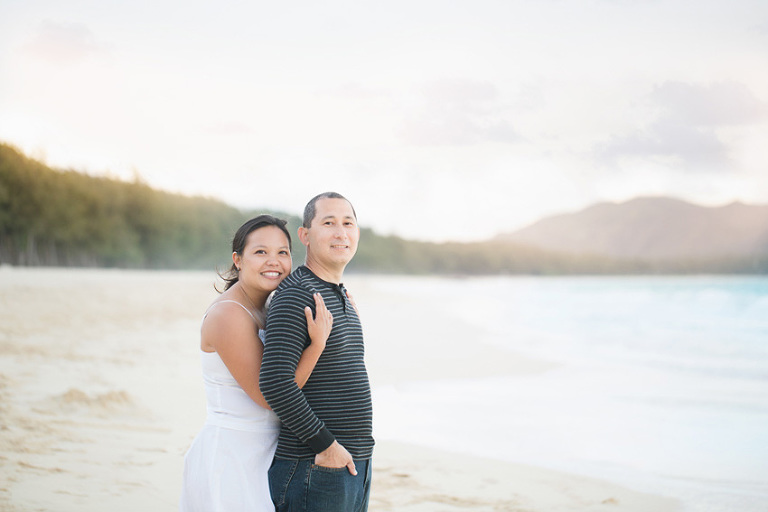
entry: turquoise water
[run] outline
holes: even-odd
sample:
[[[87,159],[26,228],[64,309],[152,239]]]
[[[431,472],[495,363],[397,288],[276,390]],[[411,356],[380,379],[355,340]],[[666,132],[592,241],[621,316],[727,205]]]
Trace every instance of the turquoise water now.
[[[531,375],[510,374],[488,378],[419,382],[377,391],[377,420],[385,437],[546,467],[607,479],[637,490],[677,497],[690,512],[723,511],[755,512],[768,510],[768,277],[619,277],[511,278],[469,279],[410,279],[409,286],[416,300],[440,303],[459,319],[473,323],[477,338],[466,343],[485,343],[525,356],[559,363],[553,370]],[[411,420],[387,423],[387,415]]]

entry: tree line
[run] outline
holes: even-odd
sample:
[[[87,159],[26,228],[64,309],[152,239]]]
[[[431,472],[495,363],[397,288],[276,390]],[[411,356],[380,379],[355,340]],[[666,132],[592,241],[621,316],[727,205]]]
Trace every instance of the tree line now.
[[[58,171],[24,155],[13,147],[2,143],[0,147],[0,262],[14,265],[91,266],[138,268],[203,268],[226,260],[233,230],[244,220],[244,213],[221,202],[201,197],[188,197],[155,190],[140,181],[126,182],[111,178],[89,176],[72,170]]]
[[[293,238],[294,265],[304,262],[304,248],[294,235],[301,221],[297,216],[273,211],[242,211],[215,199],[180,195],[153,189],[139,180],[129,182],[107,177],[96,177],[71,170],[57,170],[27,156],[12,146],[0,143],[0,263],[21,266],[87,266],[152,269],[225,269],[231,262],[231,237],[243,222],[259,213],[269,213],[287,219]],[[468,243],[435,243],[406,240],[395,236],[381,236],[363,227],[358,253],[348,269],[361,272],[462,275],[517,274],[549,275],[568,274],[697,273],[768,273],[768,257],[746,260],[644,261],[611,259],[593,255],[578,256],[549,252],[530,247],[495,241]]]

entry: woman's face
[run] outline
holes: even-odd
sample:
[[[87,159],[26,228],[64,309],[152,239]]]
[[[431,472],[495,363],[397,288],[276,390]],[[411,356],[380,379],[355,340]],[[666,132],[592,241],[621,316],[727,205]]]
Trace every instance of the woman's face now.
[[[265,226],[252,232],[247,236],[245,246],[241,255],[233,254],[234,263],[240,269],[239,278],[246,285],[267,291],[275,290],[279,284],[291,271],[292,263],[288,239],[281,229],[275,226]]]

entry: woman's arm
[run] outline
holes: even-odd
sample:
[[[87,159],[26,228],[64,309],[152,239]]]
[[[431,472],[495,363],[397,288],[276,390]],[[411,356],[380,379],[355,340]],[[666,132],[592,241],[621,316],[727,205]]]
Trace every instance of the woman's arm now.
[[[333,319],[332,315],[325,305],[321,295],[315,292],[314,297],[316,308],[316,313],[313,320],[312,313],[310,306],[305,308],[305,313],[307,320],[307,328],[311,341],[310,346],[305,349],[302,354],[297,366],[295,376],[295,381],[299,388],[303,388],[310,376],[317,362],[325,347],[327,339],[331,332]]]
[[[203,350],[217,352],[238,384],[254,402],[265,408],[270,409],[259,388],[259,379],[264,347],[258,337],[258,331],[251,317],[237,305],[229,304],[221,304],[210,311],[203,324],[201,333]],[[315,294],[316,314],[313,320],[310,307],[305,308],[311,345],[303,352],[296,369],[296,383],[301,388],[308,380],[324,348],[332,327],[332,315],[327,309],[320,294]]]

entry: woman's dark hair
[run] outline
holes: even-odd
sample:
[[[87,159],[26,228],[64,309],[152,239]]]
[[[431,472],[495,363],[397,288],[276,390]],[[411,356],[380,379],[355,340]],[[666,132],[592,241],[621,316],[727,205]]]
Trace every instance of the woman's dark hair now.
[[[291,250],[291,237],[286,227],[287,221],[267,214],[262,214],[245,222],[236,232],[232,241],[232,251],[242,256],[248,236],[253,232],[263,227],[272,226],[278,227],[287,237],[289,250]],[[218,274],[225,282],[224,292],[232,287],[239,279],[239,273],[234,263],[224,274],[220,273]]]

